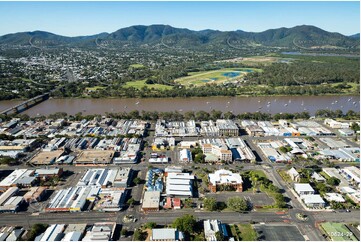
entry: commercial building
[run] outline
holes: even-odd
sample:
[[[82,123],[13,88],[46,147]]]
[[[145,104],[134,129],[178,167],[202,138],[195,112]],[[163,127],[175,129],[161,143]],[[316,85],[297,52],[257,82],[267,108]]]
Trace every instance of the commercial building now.
[[[150,238],[151,241],[180,241],[184,240],[184,237],[183,232],[176,230],[178,229],[170,228],[163,228],[159,229],[152,229],[152,234]]]
[[[21,196],[16,196],[16,195],[19,191],[20,190],[16,187],[11,187],[5,191],[0,197],[0,212],[14,212],[18,211],[19,207],[23,201],[23,197]]]
[[[0,182],[0,188],[7,189],[5,188],[13,187],[19,185],[21,185],[27,187],[31,186],[35,181],[36,179],[36,177],[34,177],[34,172],[33,170],[23,169],[16,169],[10,174],[6,177]]]
[[[212,174],[209,174],[209,187],[210,191],[214,193],[218,190],[220,186],[229,186],[233,188],[236,192],[242,192],[243,190],[243,182],[242,178],[239,174],[226,170],[222,169],[216,171]]]
[[[341,122],[331,119],[325,119],[324,122],[324,124],[328,125],[332,128],[337,129],[346,129],[350,127],[350,124],[349,123]]]
[[[192,159],[192,155],[190,151],[191,150],[186,149],[182,149],[181,151],[180,149],[179,156],[179,161],[185,163],[189,163],[193,161]]]
[[[181,196],[192,197],[193,195],[193,184],[194,176],[189,174],[190,173],[179,173],[169,172],[171,173],[167,173],[166,182],[166,192],[167,196]]]
[[[203,139],[199,141],[199,143],[205,156],[205,161],[207,162],[228,161],[232,161],[232,153],[228,148],[226,144],[223,140],[215,138],[210,138],[212,139]]]
[[[100,198],[99,202],[98,200],[94,209],[97,210],[107,212],[116,212],[121,210],[125,203],[126,198],[126,194],[124,190],[106,188],[108,189],[101,189],[99,194],[98,195],[99,199]]]
[[[300,196],[302,201],[303,201],[306,206],[312,208],[323,208],[325,206],[325,202],[320,195],[316,194],[318,195],[312,194],[308,194],[310,195],[304,195]]]
[[[115,151],[109,150],[85,150],[80,153],[75,162],[76,165],[105,165],[110,164],[113,158],[114,152]]]
[[[215,136],[219,136],[219,129],[216,125],[212,120],[208,120],[210,121],[202,121],[200,125],[201,127],[200,134],[207,137]]]
[[[41,178],[62,177],[61,176],[63,172],[63,168],[47,168],[45,169],[36,169],[35,172],[35,176]]]
[[[173,149],[175,145],[175,138],[173,137],[155,137],[152,146],[152,150],[155,151],[164,150],[168,148]]]
[[[251,162],[255,162],[256,160],[256,158],[252,151],[245,143],[241,138],[229,138],[225,140],[225,141],[232,154],[232,158],[233,160]]]
[[[273,142],[261,142],[257,144],[258,146],[267,158],[272,162],[279,162],[277,163],[284,162],[289,162],[291,161],[291,157],[286,154],[281,154],[277,149],[281,147],[282,145],[277,142],[271,141]]]
[[[338,140],[331,138],[319,138],[319,140],[323,142],[331,149],[346,148],[351,147],[343,141],[342,140]]]
[[[157,120],[155,130],[155,137],[167,137],[165,136],[175,137],[196,136],[198,135],[198,131],[196,127],[195,122],[194,120],[190,120],[186,122],[180,122],[176,121],[172,122],[167,122],[164,120]]]
[[[24,200],[28,203],[38,202],[42,201],[42,200],[46,193],[46,187],[33,187],[23,196]]]
[[[90,231],[87,231],[83,239],[83,241],[112,241],[116,227],[116,222],[100,222],[94,224]]]
[[[31,159],[30,163],[31,163],[34,165],[50,165],[54,164],[57,159],[61,156],[63,155],[64,151],[60,149],[59,150],[49,151],[42,151],[37,154]]]
[[[159,211],[160,199],[160,191],[145,191],[142,203],[142,211],[147,212],[155,211]]]
[[[232,120],[218,119],[216,122],[216,124],[219,130],[219,135],[222,136],[238,136],[239,134],[239,129],[237,125]]]
[[[47,228],[45,232],[36,238],[37,241],[59,241],[64,237],[64,233],[63,233],[65,228],[65,224],[52,224]]]
[[[163,177],[164,175],[163,170],[155,168],[149,170],[146,175],[146,180],[145,189],[148,191],[158,191],[162,192],[163,190],[164,185],[163,182]]]
[[[305,183],[295,183],[294,185],[294,189],[298,195],[302,196],[305,195],[311,195],[315,193],[314,189],[309,185],[311,184]]]

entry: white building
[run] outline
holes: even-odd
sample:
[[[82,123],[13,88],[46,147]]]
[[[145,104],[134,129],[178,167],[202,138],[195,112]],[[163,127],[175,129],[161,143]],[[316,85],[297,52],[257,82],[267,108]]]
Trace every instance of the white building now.
[[[287,171],[287,173],[290,177],[293,180],[291,181],[299,182],[300,180],[300,175],[298,171],[293,167],[291,169]]]
[[[170,228],[164,228],[160,229],[152,229],[152,235],[150,239],[152,241],[180,241],[184,240],[184,237],[183,232],[176,230],[178,229]]]
[[[167,196],[185,196],[192,197],[193,195],[193,184],[194,176],[189,174],[190,173],[178,173],[170,172],[172,173],[168,173],[167,177],[166,186],[166,192]]]
[[[311,184],[305,183],[295,183],[294,185],[294,189],[298,195],[302,196],[303,195],[311,195],[315,193],[314,189],[309,185]]]
[[[191,150],[186,149],[182,149],[179,154],[180,156],[179,161],[182,162],[187,163],[192,162],[192,155],[190,151]]]
[[[215,171],[215,173],[211,174],[208,175],[210,184],[209,185],[211,192],[216,192],[217,190],[217,186],[222,185],[229,185],[233,187],[237,192],[242,192],[243,190],[243,181],[241,176],[237,173],[233,173],[230,171],[223,169]]]
[[[341,194],[335,193],[325,193],[324,199],[325,198],[328,202],[332,202],[332,201],[341,203],[345,202],[345,200],[342,196]]]
[[[216,233],[221,231],[221,222],[218,220],[205,220],[204,223],[204,229],[205,239],[208,241],[217,241],[216,234]]]
[[[301,199],[307,207],[314,208],[323,208],[325,206],[325,202],[320,195],[316,194],[318,195],[313,194],[309,194],[307,195],[303,195],[302,194]]]

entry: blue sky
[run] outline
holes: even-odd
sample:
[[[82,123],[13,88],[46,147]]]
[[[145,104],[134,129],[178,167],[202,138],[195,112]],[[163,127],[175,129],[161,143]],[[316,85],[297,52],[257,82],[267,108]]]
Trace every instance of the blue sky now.
[[[314,25],[330,32],[337,32],[348,35],[360,32],[360,4],[358,0],[351,2],[0,2],[0,36],[9,33],[26,31],[43,30],[66,36],[91,35],[103,32],[113,32],[120,28],[133,25],[168,24],[175,27],[182,27],[194,30],[208,29],[229,30],[235,30],[240,29],[245,31],[260,32],[271,28],[288,27],[305,24]]]

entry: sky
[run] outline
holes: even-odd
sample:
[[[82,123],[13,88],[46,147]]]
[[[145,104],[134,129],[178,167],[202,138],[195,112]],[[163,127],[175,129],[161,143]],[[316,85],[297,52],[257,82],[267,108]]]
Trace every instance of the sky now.
[[[176,27],[186,28],[194,30],[213,29],[226,31],[235,30],[241,30],[253,32],[259,32],[274,28],[287,27],[292,27],[303,24],[316,26],[330,32],[338,32],[345,35],[360,33],[360,1],[339,2],[0,2],[0,35],[18,32],[40,30],[46,31],[66,36],[73,36],[90,35],[105,32],[111,33],[121,28],[136,25],[166,24]]]

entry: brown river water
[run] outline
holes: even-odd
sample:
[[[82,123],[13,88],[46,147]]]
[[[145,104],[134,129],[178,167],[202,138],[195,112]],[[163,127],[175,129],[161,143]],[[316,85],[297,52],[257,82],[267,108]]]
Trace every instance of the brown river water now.
[[[165,111],[178,111],[182,113],[189,111],[198,111],[203,110],[208,112],[213,109],[225,112],[231,111],[235,114],[247,112],[267,112],[272,114],[279,113],[290,113],[307,111],[312,115],[319,109],[341,110],[345,113],[349,110],[360,111],[360,96],[354,96],[348,95],[346,96],[296,96],[250,97],[209,97],[179,98],[153,98],[141,99],[135,98],[113,99],[106,98],[102,99],[49,99],[23,112],[31,116],[42,115],[46,115],[57,112],[64,112],[73,115],[80,111],[84,114],[104,114],[107,112],[128,112],[134,110],[156,111],[160,112]],[[4,110],[22,102],[18,100],[13,100],[9,101],[0,101],[0,111]]]

